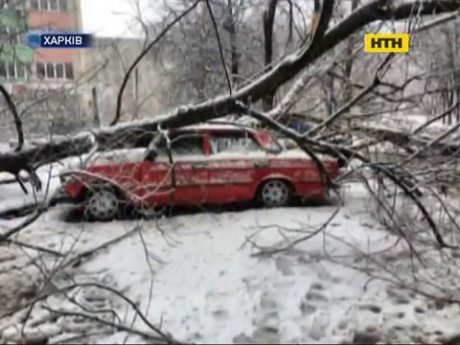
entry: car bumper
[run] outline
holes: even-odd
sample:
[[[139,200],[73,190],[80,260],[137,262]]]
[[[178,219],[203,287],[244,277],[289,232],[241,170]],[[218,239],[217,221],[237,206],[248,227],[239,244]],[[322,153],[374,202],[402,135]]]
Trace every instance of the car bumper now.
[[[51,207],[52,206],[54,206],[58,204],[77,204],[79,203],[76,199],[72,198],[65,193],[61,188],[60,191],[59,189],[51,199],[50,202]]]

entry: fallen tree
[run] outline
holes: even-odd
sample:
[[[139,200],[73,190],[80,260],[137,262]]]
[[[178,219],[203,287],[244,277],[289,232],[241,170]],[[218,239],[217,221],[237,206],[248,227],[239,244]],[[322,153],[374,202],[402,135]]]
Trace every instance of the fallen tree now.
[[[67,157],[84,153],[88,151],[94,141],[102,147],[115,145],[141,133],[154,132],[160,127],[164,129],[199,123],[218,118],[238,111],[238,102],[255,102],[262,99],[266,95],[276,91],[281,86],[292,79],[302,70],[358,30],[371,23],[383,20],[395,20],[408,18],[414,13],[422,15],[432,15],[455,11],[460,8],[460,1],[411,1],[393,7],[391,1],[376,0],[360,7],[332,28],[327,30],[334,5],[334,1],[322,1],[321,12],[316,29],[310,41],[296,52],[285,58],[270,70],[262,75],[252,82],[235,91],[232,95],[222,95],[199,104],[183,106],[168,114],[144,121],[138,121],[120,124],[86,133],[82,133],[67,139],[27,148],[23,148],[17,152],[9,152],[0,154],[0,171],[8,172],[16,176],[23,170],[33,175],[34,169],[38,166]],[[145,55],[144,50],[140,55]]]

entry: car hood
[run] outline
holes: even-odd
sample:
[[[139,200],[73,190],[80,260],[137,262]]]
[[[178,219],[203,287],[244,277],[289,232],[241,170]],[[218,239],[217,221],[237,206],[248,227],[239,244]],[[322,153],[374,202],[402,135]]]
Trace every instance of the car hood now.
[[[74,170],[86,169],[90,166],[123,163],[138,162],[143,160],[145,155],[145,148],[141,148],[137,149],[122,149],[104,152],[91,152],[78,157],[72,157],[65,160],[61,162],[63,167],[60,172],[63,173]]]

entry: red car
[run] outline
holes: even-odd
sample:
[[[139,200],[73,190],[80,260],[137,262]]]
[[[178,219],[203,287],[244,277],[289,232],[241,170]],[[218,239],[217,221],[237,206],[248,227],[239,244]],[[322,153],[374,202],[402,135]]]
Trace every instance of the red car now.
[[[123,161],[115,163],[110,161],[91,165],[83,170],[68,172],[61,175],[63,189],[68,198],[83,205],[87,215],[96,220],[109,220],[118,214],[121,205],[128,205],[140,209],[168,206],[183,206],[221,204],[256,201],[267,207],[287,206],[296,196],[305,199],[324,199],[328,192],[321,180],[318,167],[305,153],[299,150],[286,150],[266,131],[231,125],[207,124],[180,128],[169,131],[167,141],[165,136],[157,136],[142,153],[141,157],[133,158],[128,155]],[[322,161],[332,180],[339,174],[339,165],[335,159],[322,157]]]

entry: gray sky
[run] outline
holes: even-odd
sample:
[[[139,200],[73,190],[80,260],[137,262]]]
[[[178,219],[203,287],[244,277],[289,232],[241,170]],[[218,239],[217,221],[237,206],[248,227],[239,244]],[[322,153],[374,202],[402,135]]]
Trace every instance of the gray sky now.
[[[134,36],[136,31],[135,18],[138,16],[135,3],[136,0],[82,0],[83,27],[84,31],[100,36],[115,37],[119,36],[130,37]],[[149,6],[144,4],[156,2],[145,0],[138,0],[142,6],[142,15],[146,20],[153,17],[153,12]]]

